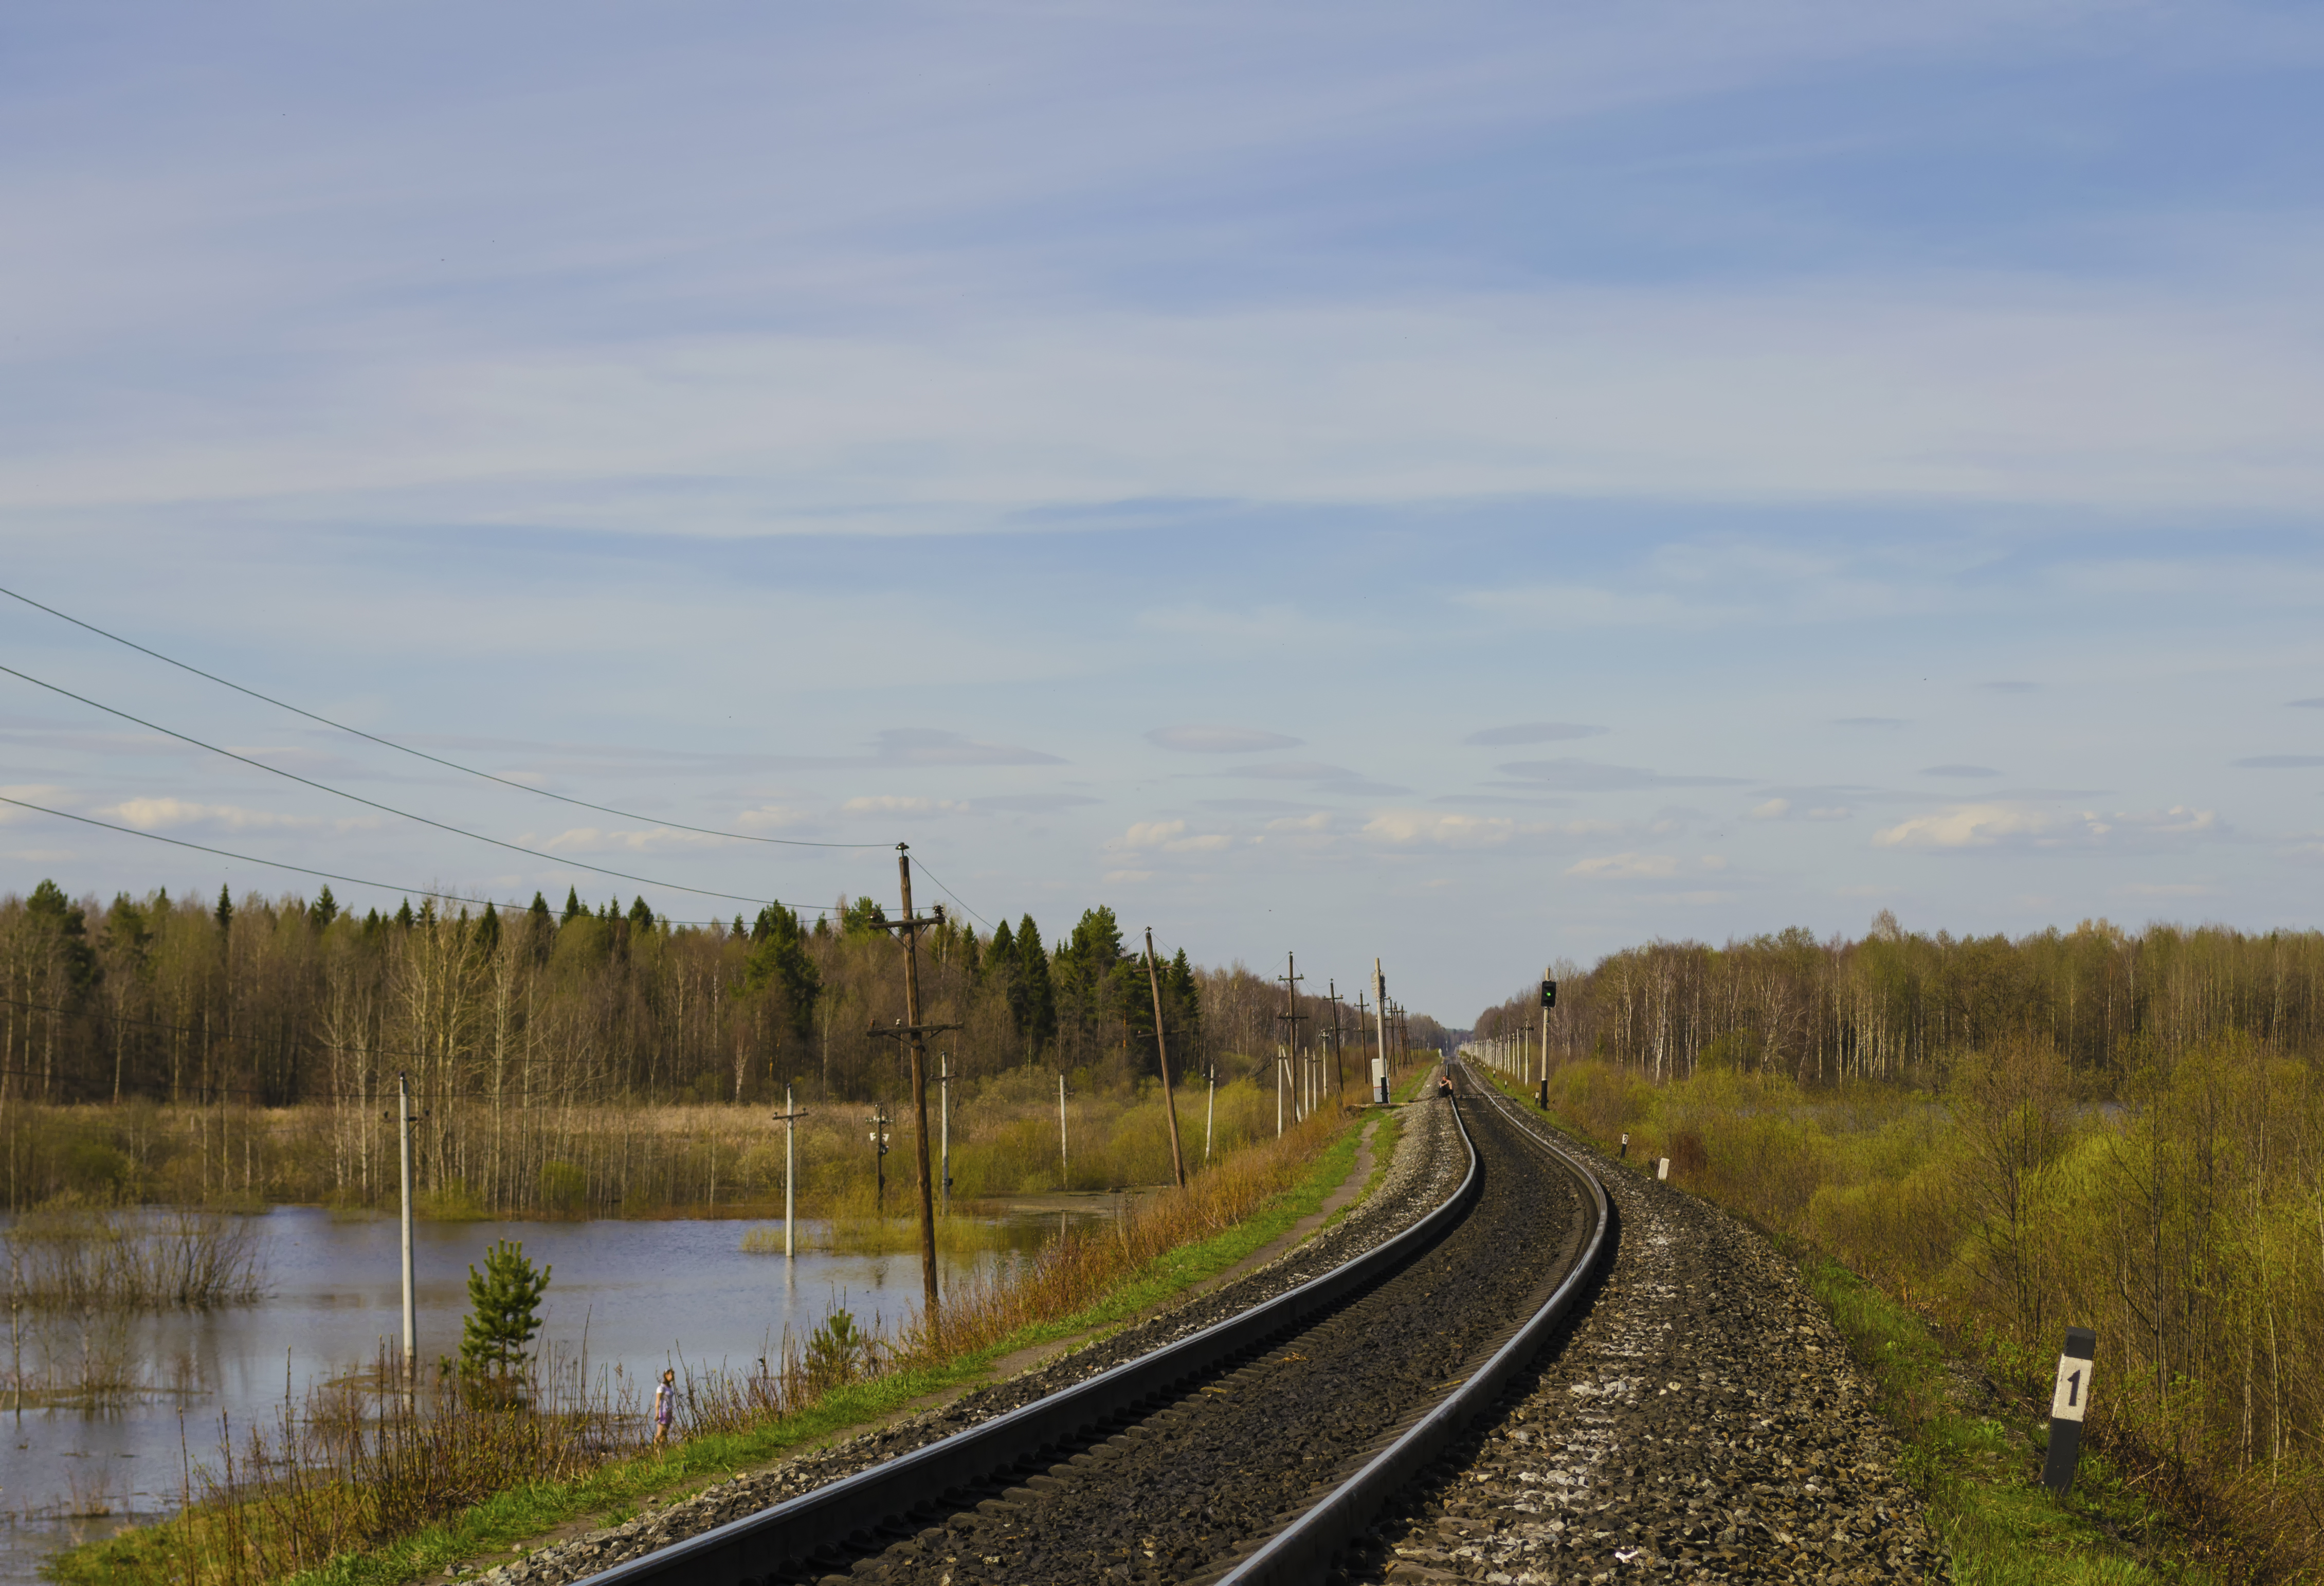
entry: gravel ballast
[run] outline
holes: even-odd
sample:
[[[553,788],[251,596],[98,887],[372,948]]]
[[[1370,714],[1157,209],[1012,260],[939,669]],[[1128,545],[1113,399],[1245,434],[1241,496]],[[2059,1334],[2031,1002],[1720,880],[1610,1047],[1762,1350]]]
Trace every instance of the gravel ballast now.
[[[1616,1209],[1619,1241],[1613,1264],[1586,1314],[1506,1397],[1493,1420],[1458,1446],[1374,1528],[1379,1544],[1343,1558],[1342,1578],[1363,1582],[1480,1581],[1517,1585],[1635,1581],[1879,1582],[1950,1579],[1916,1496],[1897,1475],[1898,1449],[1839,1336],[1788,1263],[1761,1236],[1713,1207],[1557,1137],[1574,1154],[1594,1161]],[[1536,1113],[1508,1104],[1531,1129],[1550,1135]]]

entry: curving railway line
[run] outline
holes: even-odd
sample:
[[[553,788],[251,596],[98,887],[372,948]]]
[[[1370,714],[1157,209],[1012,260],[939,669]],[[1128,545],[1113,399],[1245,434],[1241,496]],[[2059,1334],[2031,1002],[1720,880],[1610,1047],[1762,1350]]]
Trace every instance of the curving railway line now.
[[[1325,1579],[1342,1548],[1502,1394],[1590,1289],[1613,1247],[1613,1215],[1603,1188],[1586,1166],[1511,1119],[1507,1101],[1465,1081],[1452,1108],[1468,1169],[1451,1198],[1393,1238],[1276,1297],[973,1427],[588,1577],[589,1586],[774,1586],[835,1579],[909,1586],[1082,1586],[1089,1581],[1283,1583]]]

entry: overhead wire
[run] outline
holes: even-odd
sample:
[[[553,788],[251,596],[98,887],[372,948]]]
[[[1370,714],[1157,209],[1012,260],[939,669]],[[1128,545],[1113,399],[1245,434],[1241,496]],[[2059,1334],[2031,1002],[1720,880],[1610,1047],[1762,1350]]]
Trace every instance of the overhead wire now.
[[[247,863],[254,864],[407,896],[415,895],[463,903],[477,901],[472,898],[434,888],[402,886],[233,852],[64,811],[1,794],[0,803],[95,827]],[[677,925],[711,926],[725,921],[671,921]],[[826,907],[807,912],[825,917],[833,911]],[[521,913],[527,906],[512,902],[507,907]]]
[[[304,786],[386,813],[454,834],[550,862],[626,881],[701,896],[743,902],[780,901],[708,890],[625,872],[485,835],[349,792],[161,725],[1,664],[1,672],[149,730]]]
[[[889,847],[887,843],[848,843],[783,838],[697,826],[628,811],[560,794],[438,756],[315,713],[176,659],[1,586],[0,594],[97,635],[252,698],[398,752],[506,787],[579,807],[701,834],[767,844],[835,849],[865,849]]]

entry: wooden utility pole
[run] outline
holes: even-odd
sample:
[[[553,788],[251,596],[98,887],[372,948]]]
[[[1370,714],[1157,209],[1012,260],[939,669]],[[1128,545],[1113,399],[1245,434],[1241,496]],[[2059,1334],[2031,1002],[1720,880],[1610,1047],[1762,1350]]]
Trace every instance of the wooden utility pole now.
[[[945,917],[940,904],[929,916],[913,914],[908,844],[898,844],[902,918],[886,923],[904,945],[906,978],[906,1021],[903,1026],[869,1031],[872,1036],[905,1039],[909,1055],[910,1081],[916,1128],[914,1149],[926,1316],[932,1335],[939,1330],[939,1304],[927,1100],[926,1035],[960,1028],[957,1025],[923,1025],[917,961],[917,940],[920,930],[943,924]]]
[[[1333,1015],[1331,1037],[1334,1085],[1335,1106],[1344,1106],[1344,1066],[1340,1017],[1342,1010],[1337,997],[1335,978],[1327,982]]]
[[[1287,997],[1286,1011],[1277,1016],[1278,1020],[1286,1024],[1284,1063],[1286,1073],[1292,1071],[1298,1054],[1298,1023],[1306,1021],[1307,1017],[1297,1011],[1297,984],[1305,978],[1296,973],[1296,954],[1286,954],[1286,976],[1278,978],[1278,982],[1286,985]]]
[[[1172,1079],[1167,1057],[1164,1012],[1159,989],[1158,966],[1154,949],[1150,926],[1145,932],[1149,983],[1154,1007],[1157,1056],[1163,1084],[1174,1172],[1177,1185],[1183,1189],[1186,1182]]]

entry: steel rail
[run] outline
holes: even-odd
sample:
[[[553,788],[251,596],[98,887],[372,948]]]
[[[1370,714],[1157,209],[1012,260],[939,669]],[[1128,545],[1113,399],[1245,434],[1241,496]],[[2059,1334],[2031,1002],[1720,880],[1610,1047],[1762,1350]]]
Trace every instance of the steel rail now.
[[[1170,1397],[1178,1387],[1250,1351],[1399,1268],[1452,1229],[1481,1191],[1481,1163],[1463,1122],[1460,1131],[1470,1166],[1452,1196],[1393,1238],[1284,1294],[1186,1337],[991,1419],[797,1497],[589,1575],[577,1586],[756,1586],[827,1549],[872,1541],[881,1528],[922,1509],[964,1507],[945,1500],[1084,1442],[1107,1424]]]
[[[1595,1222],[1586,1247],[1547,1300],[1488,1361],[1389,1445],[1217,1580],[1217,1586],[1299,1586],[1323,1580],[1335,1556],[1369,1526],[1389,1498],[1420,1474],[1474,1419],[1494,1403],[1513,1377],[1533,1360],[1552,1332],[1563,1323],[1610,1249],[1612,1207],[1602,1185],[1586,1165],[1524,1123],[1516,1131],[1570,1173],[1583,1188]],[[1481,1091],[1505,1117],[1523,1117],[1489,1082],[1471,1083],[1471,1093]]]

